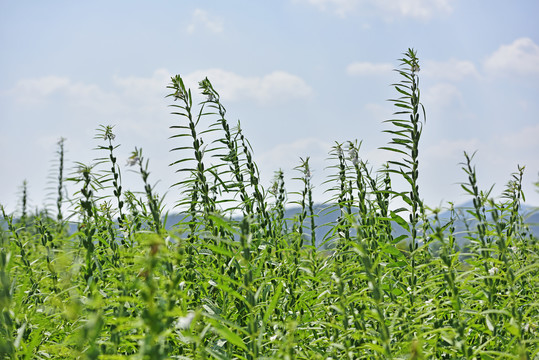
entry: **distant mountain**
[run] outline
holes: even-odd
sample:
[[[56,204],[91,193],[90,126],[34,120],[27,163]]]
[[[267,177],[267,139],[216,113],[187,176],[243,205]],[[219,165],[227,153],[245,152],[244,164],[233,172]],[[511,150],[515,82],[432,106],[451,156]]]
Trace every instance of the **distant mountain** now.
[[[314,207],[316,229],[315,234],[318,246],[331,230],[338,221],[339,211],[335,211],[331,212],[327,211],[328,205],[317,204]],[[534,236],[539,238],[539,213],[536,208],[524,205],[521,208],[521,214],[525,217],[525,222],[529,227],[531,232]],[[475,230],[476,225],[473,220],[471,215],[465,211],[473,209],[473,204],[471,201],[455,207],[455,211],[463,216],[468,222],[470,229]],[[455,223],[455,236],[460,246],[467,242],[465,230],[466,230],[465,222],[460,218]],[[290,229],[292,227],[293,219],[300,214],[301,207],[290,207],[285,210],[284,218],[288,220]],[[170,229],[175,224],[181,222],[185,215],[180,214],[171,214],[168,217],[166,228]],[[394,222],[392,222],[393,234],[395,238],[401,235],[407,234],[406,230]],[[443,226],[450,218],[450,212],[446,211],[439,214],[439,218]],[[304,220],[304,233],[307,238],[310,234],[310,219]]]
[[[338,221],[339,211],[327,211],[328,205],[316,204],[314,208],[316,229],[315,234],[317,242],[317,246],[319,246]],[[463,216],[467,221],[470,229],[475,230],[476,225],[471,214],[466,212],[473,209],[473,204],[471,201],[455,207],[455,211],[460,214],[459,218],[455,223],[455,235],[459,244],[462,245],[467,242],[466,225],[460,216]],[[539,238],[539,209],[525,205],[521,205],[521,213],[525,219],[525,223],[529,228],[534,237]],[[185,214],[169,214],[166,223],[166,228],[171,229],[177,224],[185,220]],[[301,208],[297,207],[290,207],[285,210],[285,219],[288,219],[289,228],[291,228],[295,217],[299,215]],[[407,234],[406,230],[392,221],[393,236],[397,237],[404,234]],[[444,211],[438,215],[442,225],[450,219],[450,211]],[[310,236],[310,219],[304,220],[304,232],[306,237]],[[72,233],[78,229],[75,223],[69,223],[69,232]],[[0,219],[0,227],[6,230],[7,226],[5,219]],[[488,211],[487,213],[488,220],[491,221]]]
[[[464,239],[466,228],[463,218],[468,222],[468,226],[475,231],[476,223],[477,223],[473,217],[469,212],[474,210],[473,201],[470,201],[455,207],[455,212],[459,215],[459,219],[455,224],[455,231],[458,233],[456,237],[459,243],[465,242],[467,240]],[[524,219],[524,222],[528,227],[534,237],[539,238],[539,208],[526,205],[521,205],[520,212]],[[442,222],[450,220],[451,212],[448,210],[439,214],[439,217]],[[487,219],[489,222],[493,222],[492,215],[492,207],[485,207]]]
[[[313,211],[315,215],[315,223],[316,227],[315,234],[317,247],[319,246],[328,235],[328,234],[334,227],[338,220],[339,213],[338,209],[335,211],[328,211],[328,205],[314,204]],[[290,207],[285,209],[284,217],[287,221],[289,230],[291,230],[295,219],[301,212],[301,207]],[[182,214],[169,214],[166,225],[166,229],[171,229],[176,224],[180,223],[186,216]],[[309,241],[311,232],[310,229],[310,218],[304,219],[304,235],[306,239],[306,244]],[[405,230],[395,223],[393,223],[394,236],[405,234]],[[238,220],[242,217],[238,217],[236,219]]]

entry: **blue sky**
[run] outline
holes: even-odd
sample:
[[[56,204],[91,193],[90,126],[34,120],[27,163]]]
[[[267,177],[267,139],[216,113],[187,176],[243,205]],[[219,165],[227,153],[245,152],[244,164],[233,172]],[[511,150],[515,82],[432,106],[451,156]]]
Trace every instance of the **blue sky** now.
[[[181,144],[167,138],[174,134],[168,127],[181,121],[170,113],[166,87],[172,75],[181,74],[193,90],[206,75],[220,93],[231,123],[239,120],[251,144],[265,184],[269,184],[275,170],[283,168],[291,191],[296,187],[291,179],[298,175],[291,170],[299,164],[299,157],[311,157],[317,200],[325,200],[328,152],[336,141],[363,140],[360,156],[376,169],[389,159],[389,153],[377,149],[389,141],[382,122],[391,117],[394,108],[386,100],[396,96],[390,84],[401,80],[392,69],[398,66],[398,58],[410,47],[417,50],[421,65],[420,82],[427,119],[420,146],[420,193],[431,207],[467,201],[458,183],[467,179],[459,164],[464,160],[463,151],[474,152],[479,184],[484,190],[495,184],[493,195],[498,195],[518,165],[526,165],[524,187],[528,203],[539,206],[539,195],[534,184],[539,176],[539,2],[532,0],[515,2],[484,0],[329,0],[219,1],[1,1],[0,6],[0,153],[0,202],[10,211],[17,209],[22,181],[28,180],[31,208],[43,207],[54,181],[47,180],[53,169],[58,138],[66,137],[67,167],[72,170],[76,161],[88,164],[101,155],[92,149],[101,143],[93,138],[99,125],[115,125],[118,156],[123,164],[135,146],[141,147],[150,161],[151,178],[170,206],[178,199],[178,192],[168,187],[182,179],[167,165],[179,156],[168,151]],[[133,190],[143,189],[137,177],[123,168],[124,183]]]

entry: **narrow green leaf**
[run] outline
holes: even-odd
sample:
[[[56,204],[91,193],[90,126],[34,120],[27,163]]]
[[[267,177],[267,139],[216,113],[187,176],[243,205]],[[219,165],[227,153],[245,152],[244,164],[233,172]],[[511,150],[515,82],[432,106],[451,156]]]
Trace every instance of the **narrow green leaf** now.
[[[282,281],[279,281],[279,283],[276,289],[271,302],[266,311],[264,315],[263,322],[265,324],[266,324],[270,316],[273,312],[279,300],[282,291],[283,285]]]
[[[407,222],[400,216],[393,211],[391,211],[390,214],[391,219],[394,221],[400,226],[409,232],[409,226]]]

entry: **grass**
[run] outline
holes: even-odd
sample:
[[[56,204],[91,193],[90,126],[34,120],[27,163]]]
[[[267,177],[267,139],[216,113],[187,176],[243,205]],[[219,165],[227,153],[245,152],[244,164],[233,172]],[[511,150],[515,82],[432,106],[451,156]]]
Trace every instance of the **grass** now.
[[[59,141],[56,215],[43,211],[33,215],[26,213],[26,182],[22,194],[22,216],[16,219],[1,208],[6,225],[0,232],[0,354],[7,359],[170,359],[533,359],[538,357],[539,309],[539,242],[528,231],[519,209],[524,197],[521,188],[523,168],[518,167],[499,200],[478,188],[472,155],[465,154],[462,167],[468,180],[460,186],[470,195],[474,206],[461,215],[452,208],[449,220],[439,216],[440,209],[429,210],[420,198],[418,153],[425,112],[420,102],[419,63],[414,50],[406,51],[397,71],[402,81],[394,85],[398,98],[391,100],[396,109],[395,118],[386,122],[392,141],[383,148],[402,157],[374,173],[359,156],[360,142],[337,143],[330,154],[334,172],[326,181],[331,197],[325,211],[338,213],[338,218],[324,238],[316,240],[317,218],[314,208],[309,158],[302,159],[296,170],[304,190],[288,195],[282,171],[277,172],[272,187],[263,189],[249,143],[239,125],[230,126],[218,93],[207,78],[199,83],[205,100],[196,106],[180,75],[172,78],[169,88],[175,125],[171,126],[179,160],[172,164],[179,172],[177,185],[182,195],[175,204],[186,216],[169,231],[164,226],[163,202],[150,183],[149,161],[136,148],[129,161],[144,183],[144,193],[134,193],[122,188],[113,127],[101,126],[95,136],[106,144],[97,148],[103,156],[90,165],[78,164],[72,177],[63,178],[64,140]],[[463,250],[457,245],[455,223],[461,217],[472,219],[464,233],[469,243]],[[301,210],[294,219],[283,218],[290,195]],[[390,184],[393,177],[404,177],[410,189],[396,191]],[[66,181],[77,184],[79,191],[69,199],[62,190]],[[77,232],[69,234],[66,221],[77,219]],[[403,227],[408,234],[394,237],[393,223]],[[407,204],[401,209],[391,205],[395,202]]]

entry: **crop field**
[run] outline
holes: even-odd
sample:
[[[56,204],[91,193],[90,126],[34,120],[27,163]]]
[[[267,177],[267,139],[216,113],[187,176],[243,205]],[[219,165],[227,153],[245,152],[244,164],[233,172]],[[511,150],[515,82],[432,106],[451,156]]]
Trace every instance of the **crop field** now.
[[[418,184],[420,140],[427,113],[420,102],[419,63],[414,49],[404,53],[397,71],[400,81],[394,85],[394,118],[384,122],[392,140],[383,147],[393,159],[374,172],[360,156],[360,143],[353,141],[335,145],[330,154],[332,174],[325,183],[331,196],[323,211],[337,215],[335,223],[319,224],[316,201],[313,197],[309,158],[302,159],[295,170],[303,190],[292,195],[301,200],[289,202],[283,172],[277,171],[272,186],[263,188],[250,144],[238,125],[229,124],[219,94],[207,78],[198,83],[204,101],[197,105],[180,76],[173,77],[168,87],[177,161],[172,164],[180,180],[174,185],[183,194],[174,204],[184,218],[172,227],[166,225],[165,205],[152,184],[151,163],[139,148],[134,149],[128,165],[139,174],[145,191],[138,193],[123,189],[113,126],[101,126],[97,131],[100,157],[91,164],[77,163],[75,173],[65,176],[63,140],[58,143],[56,209],[29,214],[26,208],[26,190],[21,195],[22,212],[15,216],[2,209],[3,224],[0,228],[0,356],[5,359],[539,359],[539,242],[527,226],[521,208],[523,167],[517,166],[500,198],[493,199],[488,190],[479,189],[472,154],[463,153],[462,171],[467,181],[461,185],[474,206],[460,212],[449,203],[446,216],[441,216],[442,209],[431,209],[422,201]],[[404,179],[408,188],[400,192],[392,188],[392,179]],[[68,182],[77,186],[78,192],[66,199],[63,189]],[[285,218],[285,210],[293,205],[300,209],[293,218]],[[330,229],[322,237],[315,231],[323,225]],[[456,221],[465,221],[465,230],[456,229]],[[395,235],[395,225],[405,230],[405,235]],[[466,247],[455,240],[464,236]]]

